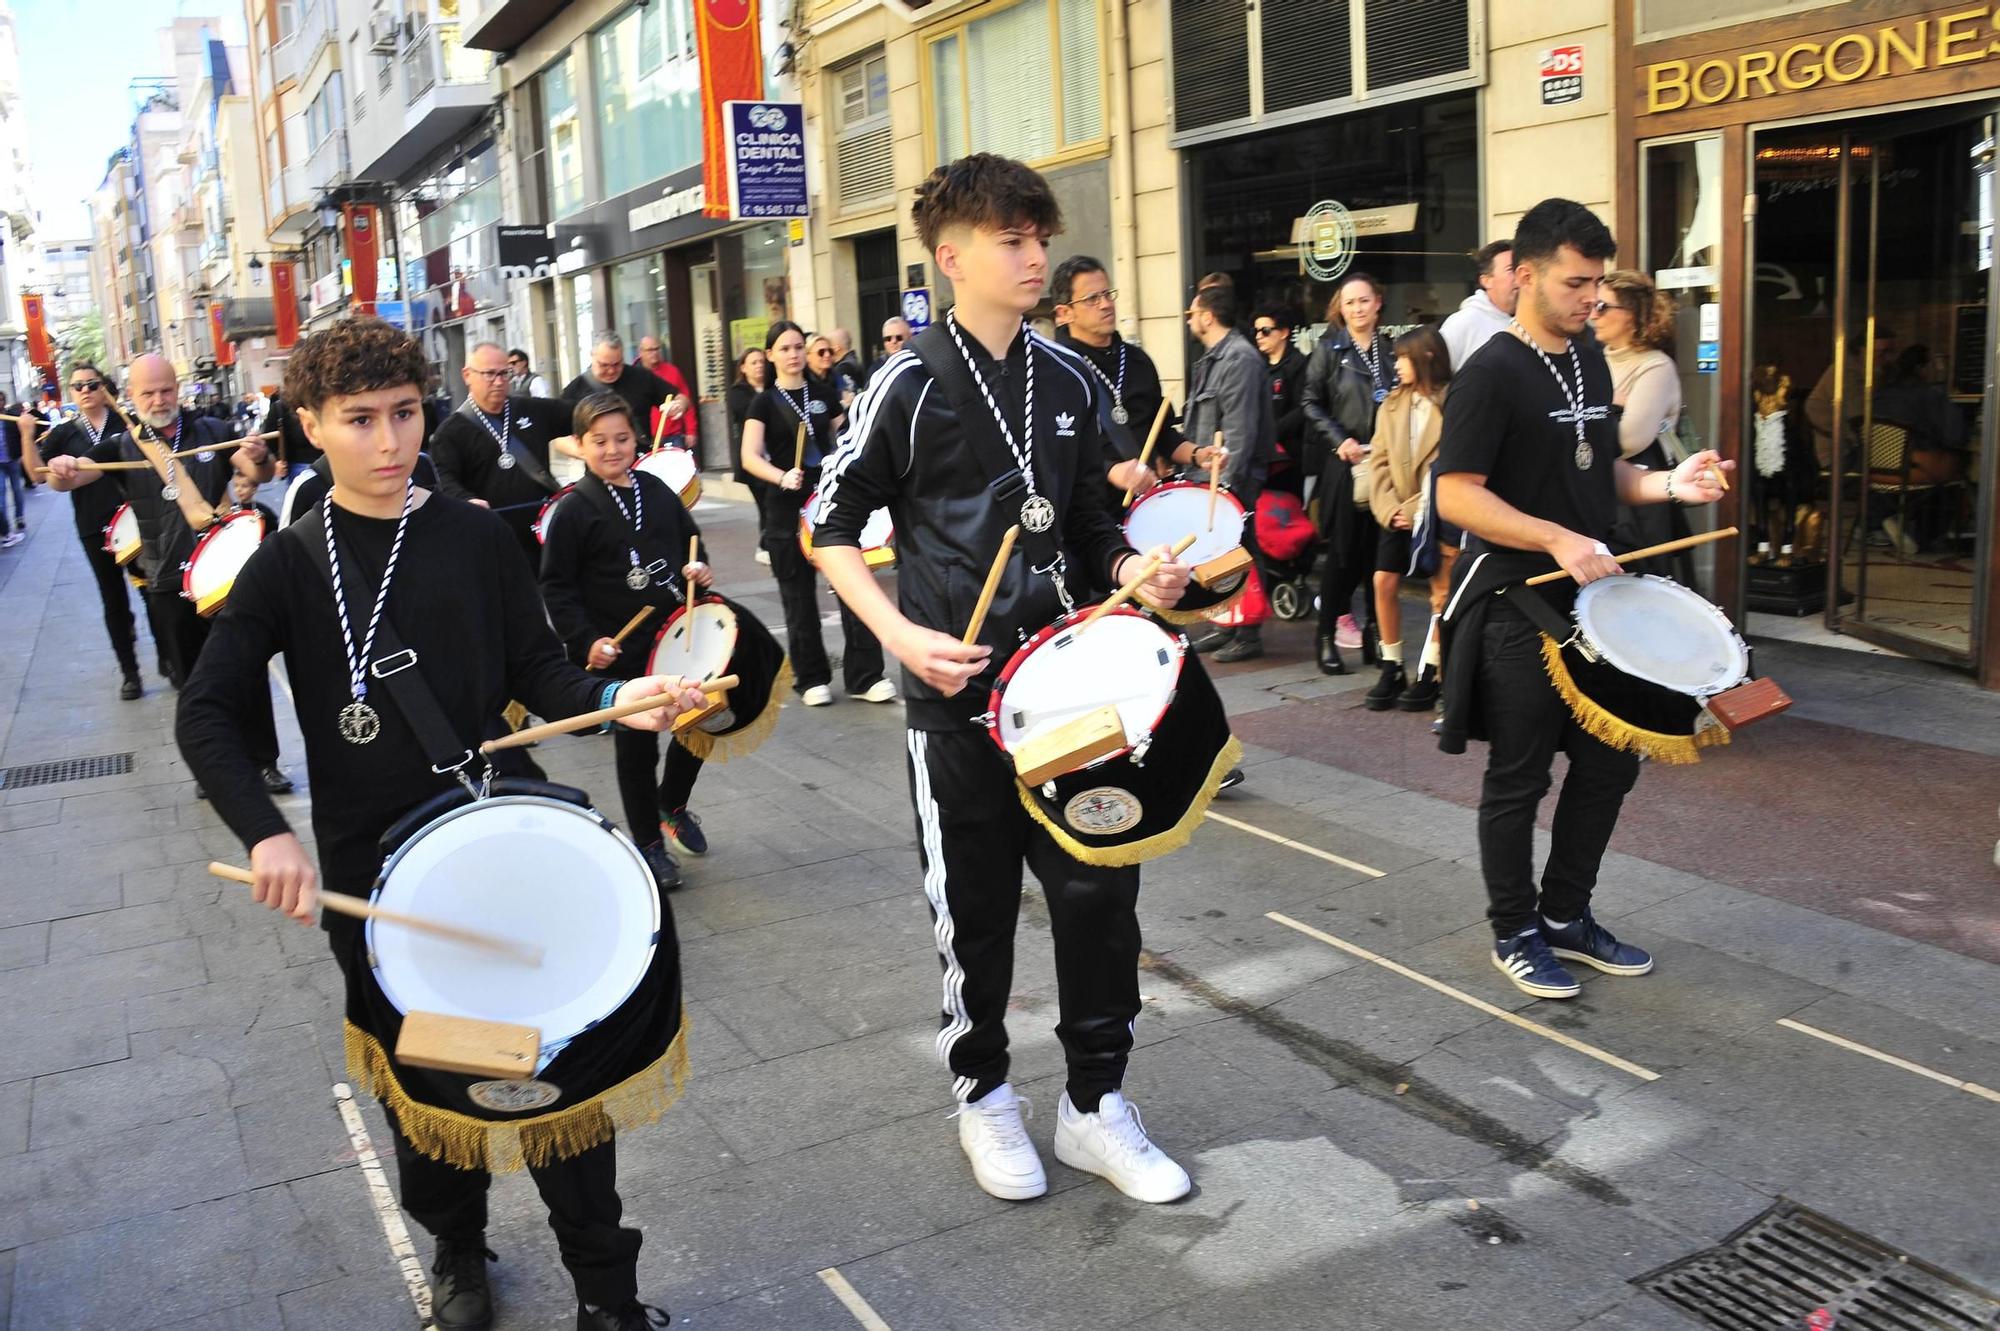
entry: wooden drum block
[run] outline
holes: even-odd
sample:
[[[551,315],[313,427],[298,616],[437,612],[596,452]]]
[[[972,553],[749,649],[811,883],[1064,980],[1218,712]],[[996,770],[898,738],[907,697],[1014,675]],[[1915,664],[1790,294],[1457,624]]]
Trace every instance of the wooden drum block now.
[[[1792,699],[1771,679],[1767,677],[1754,680],[1710,697],[1706,703],[1708,711],[1729,730],[1733,732],[1752,723],[1783,712],[1792,705]]]
[[[728,705],[728,693],[703,694],[707,701],[705,706],[697,710],[684,713],[676,717],[672,724],[672,730],[677,732],[686,730],[713,716]]]
[[[1028,786],[1035,786],[1082,767],[1127,746],[1124,727],[1117,707],[1107,704],[1081,717],[1026,739],[1014,749],[1013,756],[1018,778]]]
[[[1227,552],[1193,568],[1192,578],[1203,587],[1212,590],[1219,584],[1236,576],[1251,566],[1252,560],[1247,550],[1240,545]]]
[[[413,1010],[404,1018],[394,1054],[397,1061],[412,1066],[493,1078],[527,1078],[534,1074],[540,1047],[540,1032],[532,1027]]]

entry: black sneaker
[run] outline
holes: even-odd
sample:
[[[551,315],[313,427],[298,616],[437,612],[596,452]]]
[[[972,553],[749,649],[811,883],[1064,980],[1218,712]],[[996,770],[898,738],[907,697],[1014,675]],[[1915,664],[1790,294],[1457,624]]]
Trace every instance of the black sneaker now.
[[[1395,707],[1406,686],[1406,676],[1401,666],[1391,665],[1382,668],[1376,683],[1364,697],[1364,706],[1370,711],[1384,711]]]
[[[295,788],[292,780],[275,764],[264,766],[261,772],[262,781],[268,793],[275,795],[291,793]]]
[[[1331,676],[1345,675],[1349,672],[1341,656],[1333,634],[1329,633],[1320,633],[1317,640],[1317,662],[1320,673]]]
[[[1635,946],[1622,943],[1595,921],[1587,909],[1579,920],[1563,926],[1544,926],[1543,932],[1555,957],[1581,962],[1607,974],[1626,976],[1645,975],[1653,969],[1653,960],[1649,953]]]
[[[1580,985],[1555,957],[1539,926],[1534,926],[1514,936],[1497,940],[1492,958],[1493,964],[1523,992],[1537,998],[1572,998],[1580,992]]]
[[[697,857],[707,854],[709,847],[697,816],[684,807],[666,814],[661,825],[662,831],[675,848],[685,854]]]
[[[667,1310],[640,1303],[636,1299],[627,1303],[611,1307],[600,1307],[579,1303],[576,1323],[577,1331],[651,1331],[672,1326],[671,1315]]]
[[[439,1238],[432,1271],[435,1278],[432,1285],[433,1325],[440,1331],[474,1331],[491,1325],[493,1313],[486,1263],[497,1259],[495,1254],[486,1248],[482,1234],[466,1239]]]
[[[1440,692],[1440,687],[1435,667],[1425,666],[1416,681],[1411,682],[1396,700],[1396,705],[1401,711],[1418,712],[1430,710],[1436,705]]]
[[[136,671],[125,674],[119,692],[120,700],[130,701],[139,699],[143,693],[143,688],[139,675]]]
[[[1215,651],[1212,658],[1217,664],[1226,664],[1260,658],[1266,653],[1261,640],[1261,633],[1257,628],[1246,628],[1237,630],[1232,640]]]
[[[1217,789],[1218,793],[1230,790],[1242,785],[1245,779],[1243,771],[1240,767],[1234,767],[1227,772],[1219,783]]]
[[[1235,639],[1236,635],[1234,630],[1222,628],[1212,628],[1208,631],[1190,638],[1190,646],[1198,655],[1215,652]]]
[[[648,866],[652,870],[659,888],[664,892],[679,888],[683,881],[679,863],[661,842],[643,848],[642,853]]]

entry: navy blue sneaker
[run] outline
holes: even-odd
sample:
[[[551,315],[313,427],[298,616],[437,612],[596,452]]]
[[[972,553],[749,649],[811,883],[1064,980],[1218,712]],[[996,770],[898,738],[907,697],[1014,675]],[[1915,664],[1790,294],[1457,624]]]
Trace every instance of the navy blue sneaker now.
[[[661,825],[663,832],[676,849],[690,856],[698,857],[707,854],[709,848],[698,818],[684,807],[666,814]]]
[[[1532,927],[1514,936],[1497,940],[1492,958],[1494,966],[1509,978],[1522,992],[1537,998],[1570,998],[1580,993],[1580,985],[1554,956],[1539,927]]]
[[[1649,953],[1635,946],[1621,943],[1586,910],[1578,921],[1559,927],[1544,924],[1543,930],[1550,949],[1556,957],[1583,963],[1607,974],[1626,976],[1645,975],[1653,969],[1653,960]]]

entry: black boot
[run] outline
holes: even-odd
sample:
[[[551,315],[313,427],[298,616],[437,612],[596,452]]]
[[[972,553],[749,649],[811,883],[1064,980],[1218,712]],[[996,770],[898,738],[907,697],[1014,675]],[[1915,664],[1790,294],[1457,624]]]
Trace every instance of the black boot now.
[[[266,792],[275,795],[291,793],[294,789],[294,782],[273,762],[264,766],[260,773]]]
[[[127,701],[139,699],[144,693],[138,669],[135,665],[125,669],[119,693],[120,698]]]
[[[1364,699],[1365,708],[1372,711],[1387,711],[1397,705],[1397,700],[1404,690],[1406,682],[1404,670],[1400,665],[1391,664],[1382,667],[1377,683],[1370,689]]]
[[[666,848],[663,842],[658,842],[643,848],[642,853],[662,892],[671,891],[682,886],[683,878],[679,862]]]
[[[490,1326],[493,1315],[486,1263],[498,1259],[485,1245],[482,1233],[461,1239],[440,1237],[432,1270],[435,1279],[432,1286],[433,1324],[440,1331],[473,1331]]]
[[[577,1331],[650,1331],[671,1326],[672,1320],[667,1310],[642,1304],[635,1299],[624,1304],[608,1307],[601,1307],[579,1303],[577,1321]]]
[[[1419,677],[1408,686],[1396,700],[1396,705],[1401,711],[1418,712],[1430,710],[1436,705],[1440,691],[1440,687],[1435,666],[1427,665],[1421,669]]]
[[[1258,658],[1264,655],[1260,627],[1246,625],[1236,630],[1232,640],[1213,653],[1212,659],[1220,665]]]
[[[1322,632],[1318,635],[1317,644],[1318,666],[1320,673],[1331,676],[1345,675],[1349,673],[1340,654],[1333,633]]]
[[[1212,653],[1233,641],[1237,635],[1235,630],[1211,626],[1206,632],[1190,636],[1190,648],[1198,654]]]

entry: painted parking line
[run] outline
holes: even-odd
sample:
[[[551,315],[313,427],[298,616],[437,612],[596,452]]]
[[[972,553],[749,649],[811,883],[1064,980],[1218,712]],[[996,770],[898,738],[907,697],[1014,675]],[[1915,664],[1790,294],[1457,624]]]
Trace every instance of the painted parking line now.
[[[1372,878],[1387,877],[1387,872],[1312,846],[1215,812],[1211,809],[1205,813],[1206,818],[1288,848],[1320,859]]]
[[[1659,1074],[1605,1050],[1518,1015],[1362,947],[1278,912],[1266,912],[1267,918],[1354,956],[1419,984],[1506,1023],[1544,1038],[1648,1082],[1658,1080]]]
[[[836,1268],[830,1267],[816,1272],[819,1278],[854,1317],[864,1331],[892,1331],[887,1324]]]
[[[2000,1091],[1960,1079],[1838,1035],[1789,1018],[1781,1018],[1775,1023],[1780,1026],[1943,1084],[1983,1099],[2000,1103]]]
[[[351,1089],[346,1083],[334,1083],[332,1090],[378,1219],[421,1324],[428,1327],[432,1314],[431,1291],[398,1203],[353,1097]]]

